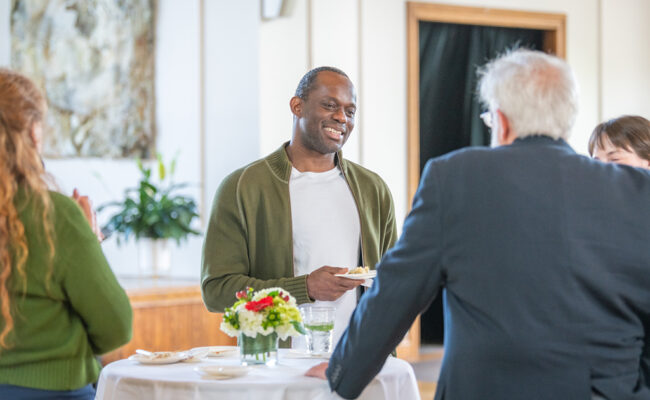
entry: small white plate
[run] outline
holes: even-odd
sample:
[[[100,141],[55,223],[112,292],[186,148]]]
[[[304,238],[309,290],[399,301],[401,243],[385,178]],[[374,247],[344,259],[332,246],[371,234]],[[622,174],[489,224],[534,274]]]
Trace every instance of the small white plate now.
[[[209,346],[205,347],[199,347],[191,349],[190,352],[207,352],[206,357],[224,357],[237,356],[239,350],[237,346]]]
[[[249,373],[250,368],[246,366],[227,366],[207,365],[202,366],[198,366],[193,369],[202,376],[209,379],[228,379],[240,377],[245,375]]]
[[[348,273],[344,274],[336,274],[336,276],[342,277],[344,278],[360,280],[364,280],[372,278],[375,278],[377,274],[376,270],[371,270],[370,272],[361,274],[352,274]]]
[[[131,355],[128,359],[134,361],[144,364],[169,364],[178,362],[183,360],[188,357],[186,353],[182,352],[153,352],[151,356],[148,355],[138,354]]]
[[[314,359],[312,358],[323,359],[328,359],[331,357],[331,353],[310,353],[305,350],[291,349],[286,353],[282,355],[282,358],[292,359],[293,358],[300,359],[309,358]]]
[[[187,358],[181,361],[191,363],[201,362],[204,358],[208,356],[209,352],[209,348],[205,347],[201,347],[203,348],[194,348],[186,352]]]

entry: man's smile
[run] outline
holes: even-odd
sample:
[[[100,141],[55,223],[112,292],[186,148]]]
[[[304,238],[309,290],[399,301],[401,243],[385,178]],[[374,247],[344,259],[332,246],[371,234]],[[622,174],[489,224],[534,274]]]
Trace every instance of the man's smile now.
[[[324,130],[328,135],[331,139],[339,141],[342,137],[344,132],[331,127],[325,127]]]

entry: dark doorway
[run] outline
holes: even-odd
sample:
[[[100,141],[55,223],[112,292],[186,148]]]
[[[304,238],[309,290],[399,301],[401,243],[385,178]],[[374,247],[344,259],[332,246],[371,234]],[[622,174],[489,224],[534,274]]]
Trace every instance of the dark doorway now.
[[[543,49],[545,31],[540,30],[468,25],[419,21],[419,106],[420,174],[428,158],[435,157],[466,146],[484,146],[490,144],[490,133],[479,117],[482,110],[476,94],[477,82],[477,68],[504,51],[518,47],[537,49]],[[421,317],[421,343],[443,343],[444,329],[442,307],[442,296],[439,295]]]

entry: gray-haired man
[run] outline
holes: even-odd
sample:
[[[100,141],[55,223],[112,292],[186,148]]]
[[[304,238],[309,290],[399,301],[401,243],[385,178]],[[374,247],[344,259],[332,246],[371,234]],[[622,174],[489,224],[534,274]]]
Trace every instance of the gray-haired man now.
[[[464,149],[427,162],[400,240],[382,259],[373,288],[362,298],[328,365],[315,366],[308,374],[323,377],[326,372],[331,388],[345,398],[355,398],[381,368],[387,355],[401,339],[418,313],[424,310],[440,289],[444,288],[446,330],[444,359],[435,399],[589,399],[592,395],[612,399],[649,399],[650,393],[642,369],[642,351],[650,319],[650,174],[644,170],[598,162],[576,154],[565,141],[575,118],[577,107],[576,85],[571,71],[564,61],[540,52],[519,49],[490,62],[481,73],[480,94],[489,111],[493,136],[498,147]]]

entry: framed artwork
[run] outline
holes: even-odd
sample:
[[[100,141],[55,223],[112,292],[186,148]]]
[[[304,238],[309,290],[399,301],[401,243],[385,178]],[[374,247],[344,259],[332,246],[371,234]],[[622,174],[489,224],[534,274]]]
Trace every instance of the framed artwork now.
[[[11,66],[33,79],[46,93],[49,108],[44,139],[43,155],[50,158],[94,157],[111,158],[150,158],[155,152],[155,112],[154,67],[156,0],[12,0],[11,17]]]

